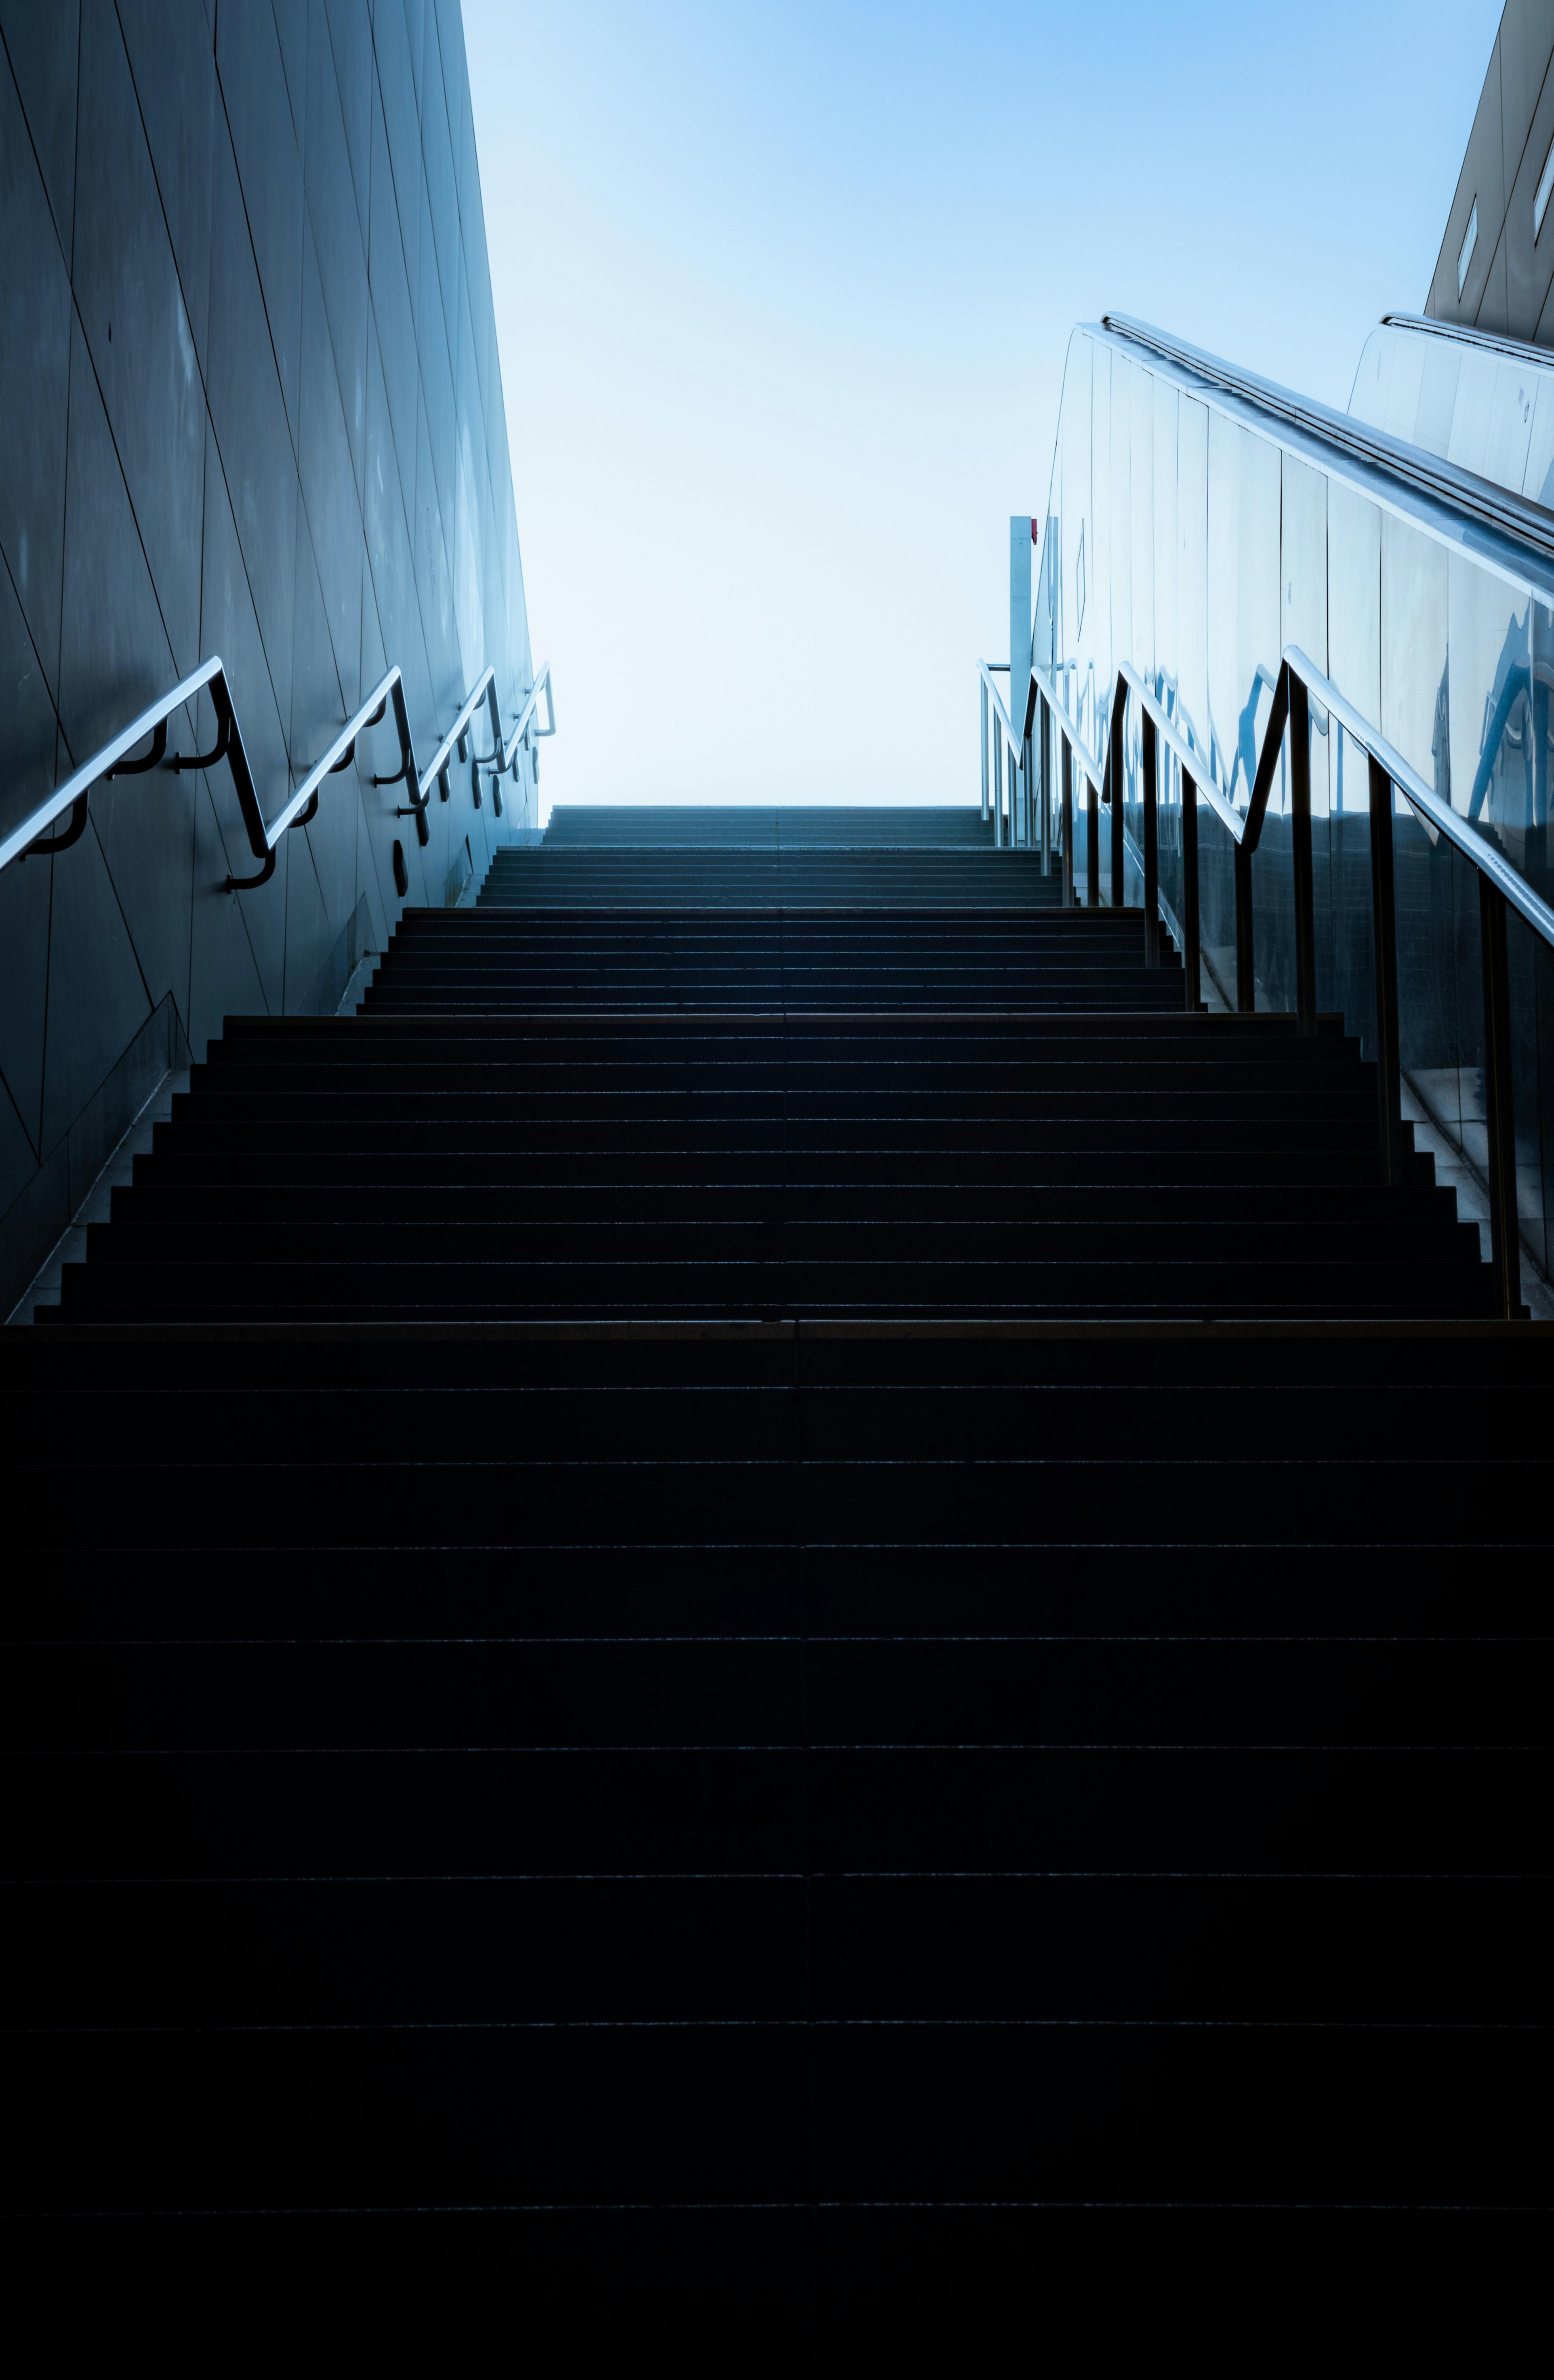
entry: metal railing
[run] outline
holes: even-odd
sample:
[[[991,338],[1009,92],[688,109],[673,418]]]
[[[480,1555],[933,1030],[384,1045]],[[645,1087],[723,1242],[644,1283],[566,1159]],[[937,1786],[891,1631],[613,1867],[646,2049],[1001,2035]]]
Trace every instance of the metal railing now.
[[[1024,732],[1019,735],[992,680],[995,674],[1008,675],[1010,664],[979,661],[981,746],[981,815],[985,822],[989,819],[990,791],[995,848],[1014,848],[1020,840],[1020,812],[1024,808],[1026,844],[1030,838],[1030,741],[1028,714],[1024,722]],[[1050,822],[1044,812],[1040,819],[1040,847],[1042,873],[1050,871]],[[1006,766],[1009,799],[1008,841],[1004,840],[1004,795]]]
[[[554,735],[556,729],[550,664],[546,663],[540,671],[518,714],[512,731],[512,738],[516,747],[521,745],[529,749],[537,766],[537,757],[532,750],[533,742]],[[542,692],[545,700],[548,724],[543,727],[531,724]]]
[[[1131,317],[1108,312],[1099,326],[1104,338],[1147,351],[1228,399],[1233,408],[1244,404],[1262,422],[1271,417],[1284,431],[1329,455],[1336,451],[1351,463],[1450,509],[1513,546],[1554,560],[1554,525],[1544,506],[1362,420],[1278,385]],[[1443,336],[1461,341],[1464,334],[1455,324],[1432,323],[1427,327]]]
[[[1107,751],[1099,761],[1088,751],[1050,673],[1033,664],[1030,698],[1042,704],[1040,803],[1044,848],[1051,802],[1044,773],[1055,724],[1062,747],[1062,902],[1074,905],[1073,775],[1075,759],[1087,783],[1087,906],[1099,903],[1099,808],[1111,811],[1111,905],[1123,906],[1127,844],[1123,795],[1124,722],[1130,696],[1140,710],[1143,849],[1135,853],[1142,877],[1147,965],[1160,964],[1158,838],[1159,762],[1162,746],[1182,771],[1183,954],[1188,1011],[1200,1007],[1197,803],[1199,794],[1230,832],[1233,844],[1237,1012],[1251,1013],[1256,1003],[1252,867],[1288,729],[1297,1033],[1308,1037],[1317,1031],[1315,905],[1311,832],[1310,708],[1313,701],[1367,755],[1376,1016],[1378,1151],[1383,1182],[1398,1183],[1406,1157],[1402,1113],[1392,820],[1394,788],[1411,807],[1432,842],[1443,839],[1475,867],[1479,892],[1485,1031],[1485,1094],[1495,1310],[1506,1318],[1520,1314],[1520,1243],[1517,1213],[1506,912],[1512,908],[1553,949],[1554,913],[1504,856],[1459,815],[1296,645],[1290,644],[1271,681],[1272,703],[1246,809],[1238,809],[1208,777],[1207,757],[1194,749],[1137,672],[1125,662],[1115,674],[1108,714]],[[985,721],[990,706],[1001,748],[1020,755],[1012,722],[980,663]]]
[[[226,891],[255,890],[271,880],[282,836],[315,817],[324,779],[351,766],[359,735],[382,722],[392,706],[399,742],[400,766],[388,776],[373,776],[374,786],[407,785],[410,799],[395,815],[415,817],[420,845],[431,840],[426,816],[432,783],[449,798],[448,759],[456,746],[462,759],[471,719],[483,699],[489,703],[495,750],[475,761],[472,783],[475,805],[480,807],[480,772],[515,773],[532,738],[555,733],[549,665],[540,672],[506,740],[501,728],[492,668],[486,668],[423,776],[418,770],[400,669],[392,665],[273,819],[265,820],[222,657],[212,656],[134,719],[0,840],[0,871],[14,861],[68,850],[86,831],[90,795],[95,785],[164,767],[178,773],[228,764],[251,852],[261,864],[253,875],[225,877]],[[210,699],[216,722],[216,739],[208,752],[167,755],[168,722],[203,691]],[[550,724],[542,729],[531,724],[540,692],[544,691]],[[500,786],[493,782],[493,808],[502,816]],[[49,832],[67,811],[70,820],[62,832]]]
[[[508,766],[502,751],[500,716],[494,684],[494,671],[489,664],[466,699],[454,722],[439,745],[416,790],[411,806],[395,813],[401,816],[423,813],[428,804],[431,784],[437,783],[443,802],[450,800],[449,762],[455,749],[461,762],[471,758],[467,747],[470,722],[482,702],[487,703],[496,751],[483,762],[477,758],[472,763],[472,791],[475,808],[480,808],[480,770],[484,765],[495,774]],[[493,783],[493,807],[497,817],[502,814],[500,788]]]
[[[421,841],[426,842],[423,820],[433,783],[444,802],[451,798],[449,770],[453,755],[470,765],[473,807],[481,808],[480,771],[491,775],[494,815],[504,815],[500,778],[507,772],[516,776],[523,752],[528,749],[538,775],[537,757],[532,754],[531,739],[555,734],[550,665],[544,665],[508,733],[504,733],[495,689],[495,671],[488,665],[475,685],[416,785],[410,803],[395,812],[398,816],[416,816]],[[493,750],[483,756],[469,752],[471,724],[483,702],[488,709]],[[549,723],[545,728],[530,726],[541,691],[545,696]],[[375,783],[398,782],[375,778]]]

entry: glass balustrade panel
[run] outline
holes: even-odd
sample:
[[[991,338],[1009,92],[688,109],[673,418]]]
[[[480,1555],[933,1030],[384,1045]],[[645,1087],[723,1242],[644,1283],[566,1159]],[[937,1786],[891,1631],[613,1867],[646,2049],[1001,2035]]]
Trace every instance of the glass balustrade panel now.
[[[1245,813],[1286,645],[1297,644],[1437,792],[1547,899],[1554,889],[1548,812],[1554,671],[1554,566],[1528,549],[1525,577],[1430,503],[1395,504],[1344,455],[1326,453],[1118,335],[1080,331],[1071,340],[1038,583],[1035,642],[1091,756],[1103,759],[1115,671],[1125,660],[1153,691],[1213,788]],[[1406,1096],[1464,1182],[1486,1169],[1477,873],[1392,795],[1401,1052]],[[1537,501],[1554,493],[1554,367],[1386,324],[1367,343],[1355,381],[1354,418]],[[1341,1014],[1368,1059],[1375,1053],[1368,755],[1314,703],[1308,723],[1317,1007]],[[1554,1180],[1543,1149],[1554,1131],[1554,955],[1515,919],[1511,939],[1519,1208],[1528,1250],[1546,1264]],[[1252,868],[1256,1005],[1294,1007],[1292,788],[1286,739]],[[1197,797],[1200,953],[1207,1000],[1236,1002],[1234,840],[1203,793]],[[1180,762],[1162,752],[1158,777],[1159,890],[1178,935],[1185,917]],[[1127,900],[1142,898],[1143,759],[1139,705],[1129,703],[1123,744]],[[1087,892],[1087,784],[1074,768],[1074,864],[1078,898]],[[1055,855],[1059,845],[1062,746],[1054,727],[1049,763]],[[1100,895],[1111,896],[1111,819],[1102,813]]]

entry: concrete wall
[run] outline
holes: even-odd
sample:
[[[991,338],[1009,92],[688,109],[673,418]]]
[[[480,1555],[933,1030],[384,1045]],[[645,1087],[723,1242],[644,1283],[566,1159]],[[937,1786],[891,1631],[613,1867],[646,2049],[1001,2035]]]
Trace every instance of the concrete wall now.
[[[403,669],[421,765],[488,661],[508,719],[530,681],[531,662],[461,17],[456,0],[0,0],[0,826],[9,826],[140,708],[213,651],[226,662],[262,803],[272,815],[391,660]],[[67,1161],[72,1127],[102,1099],[170,998],[169,1035],[200,1057],[225,1014],[323,1006],[363,930],[382,948],[398,911],[393,845],[401,843],[413,902],[441,904],[497,842],[534,820],[532,784],[476,810],[468,767],[453,771],[451,802],[432,800],[428,850],[370,778],[397,760],[392,721],[360,745],[357,770],[327,782],[315,823],[285,838],[274,880],[255,894],[223,891],[227,869],[252,870],[229,776],[158,773],[98,788],[86,837],[66,855],[15,864],[0,876],[0,1291],[61,1231],[82,1152]],[[173,749],[209,747],[209,712],[174,722]]]
[[[1554,202],[1550,203],[1536,240],[1534,236],[1534,198],[1554,136],[1554,0],[1507,0],[1424,311],[1431,317],[1516,339],[1554,346]],[[1475,201],[1479,212],[1477,236],[1460,298],[1457,286],[1458,261]]]

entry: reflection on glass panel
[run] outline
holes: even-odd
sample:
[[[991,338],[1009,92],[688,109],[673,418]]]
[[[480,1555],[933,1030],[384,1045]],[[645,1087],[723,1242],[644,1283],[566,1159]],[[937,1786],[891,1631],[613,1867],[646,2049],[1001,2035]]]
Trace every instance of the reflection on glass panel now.
[[[1455,894],[1449,846],[1399,797],[1393,797],[1394,883],[1398,963],[1400,1055],[1404,1073],[1427,1111],[1460,1142],[1463,1099],[1455,939]],[[1389,513],[1381,522],[1381,730],[1444,801],[1451,800],[1448,652],[1448,575],[1445,550]]]
[[[1208,407],[1184,395],[1180,396],[1177,425],[1176,596],[1178,650],[1178,722],[1192,748],[1208,754],[1208,693],[1207,647]]]
[[[1527,463],[1536,384],[1534,373],[1516,360],[1503,360],[1497,367],[1494,396],[1481,473],[1505,488],[1521,488]]]
[[[1513,1089],[1516,1129],[1517,1206],[1523,1237],[1546,1275],[1549,1268],[1551,1208],[1554,1203],[1554,953],[1514,915],[1508,920],[1508,968],[1511,996]]]
[[[1324,474],[1288,454],[1281,458],[1281,646],[1294,644],[1326,674],[1328,669],[1328,565],[1327,534],[1328,483]],[[1314,703],[1310,707],[1313,878],[1317,1009],[1330,1013],[1337,1004],[1333,987],[1331,853],[1329,828],[1329,726],[1326,714]],[[1293,938],[1293,918],[1284,929]]]
[[[1400,1055],[1406,1083],[1431,1119],[1483,1169],[1488,1154],[1483,1123],[1481,964],[1475,872],[1399,797],[1394,803],[1393,833],[1400,1019]]]
[[[1241,702],[1237,652],[1237,570],[1239,543],[1240,461],[1244,434],[1220,412],[1210,411],[1208,427],[1207,603],[1208,726],[1212,780],[1235,798],[1234,777],[1238,746],[1237,726]]]
[[[1279,451],[1265,440],[1238,429],[1237,565],[1235,577],[1235,744],[1231,780],[1232,797],[1244,811],[1248,806],[1271,712],[1281,658],[1281,478]],[[1259,1009],[1287,1010],[1294,1005],[1294,974],[1292,847],[1284,756],[1281,754],[1253,874],[1254,905],[1255,1001]]]
[[[1425,343],[1417,338],[1403,338],[1386,333],[1391,349],[1392,360],[1384,414],[1378,425],[1390,434],[1411,443],[1414,442],[1427,352]]]
[[[1282,580],[1280,619],[1281,642],[1297,644],[1325,673],[1328,665],[1327,481],[1321,473],[1291,455],[1282,457],[1281,568]]]
[[[1378,507],[1336,479],[1329,480],[1327,515],[1328,561],[1329,675],[1366,718],[1380,718],[1380,515]]]
[[[1547,766],[1533,731],[1532,608],[1527,593],[1459,556],[1451,556],[1449,568],[1449,616],[1454,698],[1451,705],[1450,743],[1452,807],[1519,865],[1541,798],[1546,808]]]
[[[1545,1272],[1548,1263],[1548,1209],[1554,1188],[1543,1145],[1548,1118],[1554,1117],[1554,978],[1548,948],[1520,920],[1512,919],[1508,946],[1512,1022],[1513,1092],[1516,1119],[1517,1196],[1523,1233]],[[1507,818],[1503,840],[1519,868],[1546,901],[1552,890],[1549,809],[1550,747],[1554,735],[1549,689],[1554,686],[1554,611],[1536,601],[1529,605],[1530,685],[1522,704],[1524,747],[1521,775],[1523,823],[1519,833]]]
[[[1107,459],[1110,482],[1110,526],[1111,638],[1105,680],[1110,684],[1118,662],[1133,657],[1132,569],[1131,419],[1134,370],[1127,358],[1113,355],[1111,385],[1110,447]]]
[[[1522,490],[1528,498],[1547,507],[1554,504],[1554,372],[1541,375]]]
[[[1062,486],[1059,528],[1062,571],[1062,608],[1059,627],[1059,655],[1071,661],[1079,650],[1081,562],[1089,494],[1090,391],[1093,343],[1087,337],[1077,334],[1071,340],[1066,367],[1061,423],[1062,453]]]
[[[1545,366],[1536,355],[1507,356],[1407,324],[1379,324],[1366,342],[1348,407],[1352,417],[1498,484],[1547,504],[1554,493],[1554,359]]]
[[[1296,644],[1392,742],[1428,785],[1547,897],[1552,885],[1548,779],[1554,742],[1554,587],[1540,602],[1541,564],[1520,583],[1483,548],[1361,492],[1338,450],[1326,468],[1180,384],[1147,356],[1081,332],[1072,341],[1036,597],[1036,643],[1090,753],[1104,752],[1115,670],[1125,661],[1151,686],[1211,780],[1244,809],[1258,763],[1283,649]],[[1478,872],[1398,795],[1392,796],[1401,1054],[1409,1097],[1483,1172],[1485,1166]],[[1352,402],[1354,415],[1536,498],[1554,496],[1554,369],[1395,323],[1367,342]],[[1314,701],[1309,719],[1317,1006],[1339,1011],[1371,1055],[1374,1016],[1368,757]],[[1511,946],[1519,1205],[1528,1245],[1546,1259],[1551,1192],[1541,1139],[1554,1116],[1554,957],[1518,926]],[[1294,1004],[1292,828],[1287,754],[1281,758],[1252,872],[1257,1005],[1286,1010]],[[1233,1003],[1236,975],[1233,843],[1216,812],[1198,800],[1200,943],[1206,996]],[[1180,768],[1162,754],[1158,784],[1159,891],[1173,933],[1184,918]],[[1141,898],[1138,856],[1144,840],[1141,715],[1129,704],[1122,750],[1128,899]],[[1074,768],[1073,855],[1081,899],[1087,858],[1086,779]],[[1061,740],[1053,734],[1048,772],[1056,850],[1061,795]],[[1111,898],[1111,820],[1102,813],[1099,892]]]
[[[1177,555],[1178,540],[1178,401],[1176,390],[1156,375],[1153,385],[1153,551],[1155,636],[1155,690],[1172,713],[1178,711],[1180,654]]]
[[[1379,723],[1383,733],[1444,799],[1450,799],[1447,665],[1448,634],[1447,552],[1439,544],[1389,513],[1381,517],[1381,652]]]
[[[1349,410],[1352,417],[1378,430],[1386,426],[1390,383],[1396,345],[1384,326],[1378,326],[1369,337],[1362,353],[1350,399]]]
[[[1167,908],[1172,931],[1180,950],[1183,944],[1184,909],[1181,819],[1181,778],[1179,766],[1167,747],[1160,759],[1158,802],[1159,872],[1159,892]]]
[[[1347,736],[1338,732],[1328,737],[1329,905],[1332,935],[1330,1000],[1359,1034],[1364,1054],[1374,1053],[1374,980],[1371,928],[1367,759]],[[1366,719],[1380,720],[1380,590],[1381,518],[1378,507],[1335,480],[1329,480],[1328,494],[1329,675]]]
[[[1265,439],[1240,431],[1240,490],[1236,584],[1237,752],[1232,795],[1242,806],[1249,799],[1263,741],[1271,715],[1281,651],[1280,634],[1281,475],[1279,450]]]
[[[1103,707],[1111,674],[1111,477],[1110,473],[1112,351],[1097,346],[1092,362],[1092,430],[1090,483],[1088,578],[1088,609],[1082,654],[1085,671],[1078,723],[1091,751],[1099,757],[1104,744]]]
[[[1147,683],[1153,683],[1155,647],[1154,563],[1155,510],[1153,486],[1155,409],[1155,376],[1135,371],[1131,395],[1129,471],[1131,490],[1130,552],[1132,631],[1126,652],[1133,664]]]
[[[1462,348],[1438,338],[1414,334],[1415,340],[1427,348],[1413,443],[1442,459],[1448,458],[1460,381]]]

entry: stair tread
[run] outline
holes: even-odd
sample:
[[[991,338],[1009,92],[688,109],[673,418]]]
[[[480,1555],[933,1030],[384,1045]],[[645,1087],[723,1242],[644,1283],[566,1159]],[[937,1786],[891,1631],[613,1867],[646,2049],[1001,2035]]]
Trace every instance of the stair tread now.
[[[406,911],[355,1017],[230,1018],[31,1330],[0,1341],[11,1529],[5,1704],[13,1813],[6,2014],[30,2044],[13,2095],[17,2168],[49,2206],[569,2205],[1014,2196],[1524,2200],[1542,2193],[1541,1950],[1549,1760],[1547,1482],[1554,1348],[1491,1321],[1478,1235],[1422,1155],[1381,1184],[1374,1075],[1339,1017],[1187,1016],[1180,964],[1146,969],[1139,913],[1066,910],[1034,854],[992,852],[975,810],[933,812],[909,853],[868,844],[893,813],[719,813],[698,848],[685,813],[559,810],[545,845],[498,856],[472,911]]]

